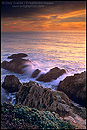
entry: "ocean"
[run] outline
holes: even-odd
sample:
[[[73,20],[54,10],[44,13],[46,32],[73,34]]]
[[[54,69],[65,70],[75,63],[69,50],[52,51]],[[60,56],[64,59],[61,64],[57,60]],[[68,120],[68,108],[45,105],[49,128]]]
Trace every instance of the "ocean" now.
[[[53,81],[47,83],[36,81],[36,79],[30,77],[30,76],[27,72],[26,76],[25,74],[17,74],[13,72],[11,72],[1,68],[1,84],[2,84],[6,75],[12,75],[12,74],[18,77],[21,83],[22,82],[28,82],[31,80],[38,82],[40,85],[41,83],[43,87],[48,87],[54,90],[56,90],[56,87],[59,83],[62,80],[67,76],[73,75],[76,73],[80,73],[86,70],[86,32],[84,31],[63,31],[53,32],[49,31],[51,32],[2,32],[1,35],[1,62],[5,60],[9,61],[11,60],[6,58],[12,54],[19,53],[24,53],[28,54],[28,57],[25,58],[31,60],[33,64],[32,68],[32,72],[37,68],[41,70],[41,73],[45,73],[51,69],[55,67],[58,67],[62,69],[65,69],[67,73],[61,76],[55,80],[51,80]],[[11,102],[13,105],[15,102],[15,93],[9,93],[6,91],[1,87],[1,102],[8,101],[6,102]]]

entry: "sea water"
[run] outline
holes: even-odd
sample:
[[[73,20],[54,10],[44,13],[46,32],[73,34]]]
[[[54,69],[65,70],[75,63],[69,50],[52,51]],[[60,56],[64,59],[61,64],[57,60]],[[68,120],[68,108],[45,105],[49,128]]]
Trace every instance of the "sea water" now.
[[[27,74],[17,74],[15,73],[1,68],[1,84],[2,84],[6,75],[12,75],[12,74],[18,77],[21,83],[24,82],[28,82],[31,80],[38,82],[40,85],[41,83],[43,87],[49,87],[54,90],[55,90],[59,83],[61,81],[67,76],[73,75],[76,73],[80,73],[86,70],[86,32],[84,31],[59,31],[55,32],[2,32],[1,35],[1,62],[5,60],[10,61],[10,59],[7,59],[7,57],[13,54],[18,53],[25,53],[29,56],[25,58],[28,59],[32,61],[32,72],[37,68],[41,70],[41,73],[45,73],[51,69],[55,67],[58,67],[62,69],[65,69],[67,73],[61,76],[55,80],[53,80],[50,82],[45,83],[43,82],[36,81],[36,79],[30,77],[30,75],[28,72],[28,67],[27,70]],[[15,93],[9,93],[6,91],[1,87],[1,102],[7,101],[13,103],[14,105],[15,99]]]

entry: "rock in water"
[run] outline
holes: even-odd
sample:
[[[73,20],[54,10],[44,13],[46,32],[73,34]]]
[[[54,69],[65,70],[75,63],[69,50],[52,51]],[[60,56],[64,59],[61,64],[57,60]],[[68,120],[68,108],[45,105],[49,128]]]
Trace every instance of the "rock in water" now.
[[[32,66],[32,64],[30,60],[26,59],[24,59],[20,58],[25,56],[24,55],[28,56],[25,54],[21,54],[23,53],[19,54],[21,53],[17,54],[14,54],[9,57],[10,58],[14,59],[9,62],[8,61],[4,61],[1,63],[1,67],[7,70],[9,70],[16,73],[23,74],[24,72],[24,70],[23,69],[28,66]],[[28,63],[30,64],[25,64]]]
[[[12,54],[11,56],[8,56],[8,59],[13,59],[18,58],[27,57],[28,55],[24,53],[20,53],[16,54]]]
[[[36,78],[37,76],[41,71],[42,70],[37,69],[32,73],[31,77]]]
[[[70,98],[74,101],[80,104],[81,104],[81,105],[86,107],[86,72],[82,72],[81,74],[74,74],[74,76],[67,76],[64,80],[60,82],[57,88],[57,90],[64,91],[62,92],[66,93],[69,97]]]
[[[53,68],[48,72],[45,74],[41,74],[37,79],[37,81],[40,81],[49,82],[54,79],[58,79],[57,78],[67,72],[63,69],[59,69],[58,67],[54,67],[56,68]]]
[[[7,91],[11,93],[12,92],[17,92],[18,91],[21,84],[19,81],[19,80],[16,76],[12,75],[7,75],[4,80],[3,84],[2,85],[3,88],[7,90]]]

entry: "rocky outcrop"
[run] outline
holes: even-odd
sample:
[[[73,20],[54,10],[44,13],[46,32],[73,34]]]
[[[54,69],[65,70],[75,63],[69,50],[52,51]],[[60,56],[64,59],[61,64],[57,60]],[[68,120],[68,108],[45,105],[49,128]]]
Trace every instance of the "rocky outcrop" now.
[[[31,77],[36,78],[37,76],[41,71],[42,70],[37,69],[32,73]]]
[[[77,114],[83,118],[85,119],[86,113],[86,109],[78,106],[74,105],[71,100],[70,100],[66,94],[60,91],[54,91],[49,88],[43,88],[43,87],[38,85],[36,82],[31,81],[27,83],[23,83],[23,84],[20,88],[20,89],[16,94],[16,103],[17,105],[21,105],[22,103],[22,105],[38,109],[39,110],[48,111],[55,112],[59,114],[59,116],[64,117],[69,116],[69,115],[73,117]]]
[[[57,88],[58,92],[59,90],[64,92],[65,93],[69,96],[69,98],[78,103],[81,104],[81,105],[86,107],[86,72],[82,72],[81,74],[74,74],[74,76],[67,76],[64,80],[60,82]]]
[[[12,54],[12,55],[7,57],[8,59],[12,59],[12,60],[8,62],[9,61],[4,61],[1,63],[1,67],[4,69],[17,73],[21,74],[26,73],[26,67],[31,67],[29,68],[28,69],[29,73],[31,74],[32,65],[34,65],[31,63],[33,62],[27,59],[21,59],[24,57],[29,56],[27,54],[23,53],[19,53],[17,54]],[[58,79],[57,78],[67,72],[63,69],[60,69],[57,67],[54,68],[50,69],[50,71],[45,74],[41,74],[36,80],[38,81],[49,82],[52,80]],[[38,69],[37,69],[32,73],[31,77],[34,78],[38,77],[36,76],[42,71]]]
[[[63,69],[59,69],[58,67],[54,67],[56,68],[53,68],[48,72],[45,74],[41,74],[36,80],[38,81],[49,82],[54,79],[54,80],[57,79],[57,78],[67,72]]]
[[[3,83],[2,86],[4,89],[11,93],[12,92],[17,92],[19,89],[21,85],[21,84],[18,78],[13,75],[7,75],[5,78]]]
[[[25,54],[26,55],[25,53],[24,55],[19,53],[20,54],[14,54],[8,57],[8,58],[12,59],[10,58],[14,59],[9,62],[8,61],[4,61],[1,63],[1,67],[5,69],[16,73],[23,74],[24,72],[24,70],[23,69],[28,66],[32,66],[32,62],[30,60],[26,59],[22,59],[22,56],[23,58]]]
[[[49,88],[44,88],[40,85],[37,83],[33,81],[29,81],[31,82],[21,84],[17,78],[17,77],[12,76],[8,76],[6,77],[4,85],[9,86],[13,84],[13,87],[11,86],[11,89],[15,87],[18,86],[18,91],[15,96],[16,96],[16,99],[15,106],[14,108],[11,104],[10,106],[7,104],[2,104],[2,109],[1,107],[2,112],[0,113],[2,113],[1,117],[2,121],[1,120],[2,128],[4,125],[4,128],[9,127],[7,128],[11,127],[12,129],[19,128],[17,129],[26,128],[44,128],[45,124],[47,126],[45,128],[49,129],[53,128],[57,126],[57,129],[63,129],[67,127],[67,129],[69,128],[73,129],[75,127],[72,127],[71,124],[76,126],[79,129],[86,129],[86,108],[75,105],[68,97],[64,92],[60,91],[54,91]],[[66,126],[68,125],[64,123],[66,121],[70,123],[71,123],[70,126]],[[52,127],[52,125],[50,126],[50,123],[57,124]],[[40,121],[39,123],[39,127],[38,125],[38,121]],[[32,122],[34,122],[35,123],[31,125]],[[46,124],[49,124],[49,128]],[[46,116],[46,119],[43,117]],[[49,123],[48,120],[48,119],[50,119]],[[35,125],[32,127],[30,126]],[[46,114],[50,113],[49,114],[49,115]],[[58,118],[57,119],[57,120],[54,119]],[[21,123],[21,128],[20,126]],[[39,116],[38,114],[39,112]],[[41,112],[41,116],[40,114]],[[52,117],[52,121],[51,119]],[[28,122],[26,122],[27,120]],[[27,123],[29,122],[29,124]],[[43,123],[43,127],[42,125]],[[40,119],[42,120],[39,120]],[[57,121],[59,122],[56,122]]]
[[[6,57],[9,59],[14,59],[18,58],[27,57],[28,55],[24,53],[20,53],[16,54],[11,54],[13,55]]]

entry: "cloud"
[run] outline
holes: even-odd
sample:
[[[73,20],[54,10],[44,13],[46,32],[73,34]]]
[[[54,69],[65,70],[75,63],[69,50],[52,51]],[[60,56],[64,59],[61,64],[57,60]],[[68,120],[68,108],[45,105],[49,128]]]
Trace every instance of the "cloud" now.
[[[35,2],[37,1],[33,2],[24,1],[22,2],[23,1],[18,2],[20,1],[16,2],[18,1],[12,1],[8,2],[10,1],[5,2],[5,1],[3,2],[2,0],[1,7],[1,16],[4,17],[23,17],[30,16],[34,15],[43,14],[43,15],[48,14],[48,15],[52,13],[55,14],[59,14],[68,13],[66,12],[77,10],[87,8],[85,7],[86,5],[85,1],[52,1],[54,2],[50,1],[39,1]],[[43,5],[43,7],[38,7],[39,4],[39,6]],[[30,9],[28,6],[30,6],[31,5]],[[24,7],[26,4],[26,8]],[[42,4],[39,3],[43,2],[42,3]],[[32,3],[34,4],[29,4]],[[17,3],[19,2],[19,4]],[[35,4],[36,3],[38,4]],[[47,3],[49,4],[46,4]],[[51,3],[53,4],[50,4]],[[35,6],[37,7],[34,7]]]
[[[85,1],[53,1],[51,4],[51,1],[44,1],[40,1],[40,3],[37,3],[36,2],[36,7],[21,7],[19,6],[25,4],[23,3],[17,4],[6,3],[2,3],[1,6],[1,30],[4,31],[24,31],[32,31],[37,30],[35,31],[42,30],[48,30],[69,29],[84,29],[85,27],[86,12]],[[35,3],[31,4],[27,3],[27,5],[35,5]],[[42,6],[44,7],[38,7],[38,5],[44,5]],[[15,5],[17,7],[12,7]],[[23,1],[26,3],[27,1]],[[85,24],[82,24],[83,22]],[[8,0],[7,2],[9,2]],[[21,0],[20,2],[22,2]],[[79,24],[80,22],[81,24]]]
[[[68,17],[70,18],[65,18],[59,21],[60,22],[80,22],[78,21],[82,22],[85,22],[86,21],[86,17]]]

